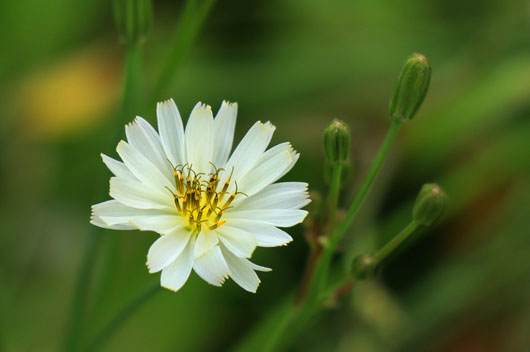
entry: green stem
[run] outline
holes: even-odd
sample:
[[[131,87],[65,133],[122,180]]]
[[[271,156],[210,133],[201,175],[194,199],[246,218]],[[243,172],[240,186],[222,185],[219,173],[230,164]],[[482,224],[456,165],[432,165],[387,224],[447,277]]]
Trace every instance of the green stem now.
[[[105,346],[109,339],[127,320],[133,313],[158,292],[161,291],[159,282],[144,291],[118,313],[102,330],[87,347],[85,351],[90,352],[94,352],[99,350]]]
[[[372,184],[381,166],[400,127],[401,122],[394,120],[387,133],[371,167],[364,179],[360,188],[350,206],[344,219],[339,225],[336,232],[331,237],[325,248],[320,261],[317,266],[314,279],[308,299],[310,305],[314,303],[319,294],[323,289],[325,285],[325,278],[329,269],[332,257],[340,241],[353,221],[361,204]]]
[[[329,207],[328,222],[327,239],[331,239],[333,235],[336,231],[337,221],[337,212],[341,179],[342,169],[342,163],[336,163],[333,168],[332,180],[331,185],[330,192]],[[324,272],[321,280],[324,284],[327,278],[327,272]],[[323,252],[324,254],[326,250],[326,246],[324,246]],[[316,263],[318,269],[318,265],[322,261]],[[311,288],[309,292],[311,294]],[[314,273],[317,274],[317,272]]]
[[[263,352],[266,348],[266,344],[273,344],[276,338],[274,335],[276,331],[282,331],[277,327],[280,325],[288,324],[291,318],[291,314],[293,313],[294,299],[294,292],[292,292],[287,294],[281,299],[274,304],[267,310],[267,314],[259,320],[258,324],[254,327],[250,333],[239,339],[235,345],[229,350],[233,352],[237,352],[258,351]]]
[[[404,244],[407,239],[421,226],[417,221],[412,220],[402,231],[393,238],[374,254],[373,258],[375,263],[376,267],[383,263],[389,256],[397,250],[400,246]]]
[[[336,214],[338,206],[339,194],[341,182],[342,168],[342,164],[339,162],[333,165],[333,170],[331,184],[328,204],[329,208],[328,219],[328,237],[330,237],[335,231],[336,224],[337,220]]]
[[[365,177],[361,186],[350,206],[345,217],[330,238],[324,249],[323,253],[318,262],[308,292],[307,299],[297,307],[293,306],[287,314],[290,318],[292,325],[288,324],[281,324],[274,333],[274,339],[266,344],[266,351],[282,350],[282,346],[287,344],[303,327],[309,320],[316,311],[317,307],[321,300],[325,285],[325,280],[329,269],[332,256],[335,251],[338,244],[353,221],[361,204],[372,184],[398,132],[401,122],[394,120],[387,133],[372,165],[370,169]],[[286,336],[286,331],[289,331],[289,336]]]
[[[125,61],[124,84],[122,102],[119,118],[115,122],[113,133],[114,136],[118,136],[122,133],[124,125],[133,120],[138,107],[140,104],[140,99],[141,75],[141,54],[139,45],[132,45],[127,50]],[[116,142],[114,139],[112,143]]]
[[[264,347],[263,351],[273,351],[277,350],[278,346],[286,345],[301,331],[311,318],[321,307],[326,301],[335,296],[340,296],[350,291],[356,279],[349,275],[332,286],[321,292],[313,304],[307,304],[302,307],[295,307],[290,310],[285,321],[279,325],[277,329]],[[417,221],[412,220],[409,224],[379,250],[376,253],[373,258],[375,267],[379,266],[392,254],[408,240],[410,239],[412,234],[421,226]],[[289,328],[289,335],[282,337],[282,333]]]
[[[333,164],[332,178],[330,188],[329,196],[327,204],[329,208],[328,215],[328,227],[327,231],[328,237],[335,231],[337,216],[336,214],[338,206],[339,193],[341,182],[342,165],[340,162]],[[314,271],[317,264],[322,253],[322,248],[317,242],[317,245],[310,245],[310,252],[308,257],[306,267],[301,282],[295,304],[298,305],[302,304],[305,300],[309,291],[311,283],[313,280]]]
[[[94,262],[96,258],[97,250],[100,246],[103,236],[105,230],[93,228],[95,233],[89,233],[88,244],[83,255],[82,262],[78,270],[77,279],[70,310],[64,347],[64,351],[73,351],[77,350],[83,326],[86,307],[88,298],[89,288],[94,269]],[[123,100],[119,116],[114,122],[112,127],[113,135],[119,135],[126,121],[131,118],[132,104],[137,101],[137,96],[138,86],[137,82],[139,74],[140,60],[139,50],[137,46],[131,46],[126,53]],[[106,195],[107,191],[106,173],[101,173],[101,188],[95,192],[97,197],[96,202]]]
[[[172,45],[166,60],[163,66],[158,80],[155,86],[153,100],[161,100],[170,89],[176,72],[188,54],[202,26],[214,4],[216,0],[187,0],[183,13],[176,28]]]

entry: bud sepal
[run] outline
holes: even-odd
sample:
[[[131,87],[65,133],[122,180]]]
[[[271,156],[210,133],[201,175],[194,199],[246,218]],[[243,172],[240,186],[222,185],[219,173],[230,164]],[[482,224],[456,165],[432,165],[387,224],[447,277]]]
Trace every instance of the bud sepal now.
[[[413,208],[413,219],[420,224],[426,226],[430,226],[443,212],[446,206],[447,201],[447,197],[444,191],[436,184],[424,184],[421,189],[415,202]]]
[[[390,115],[394,118],[400,121],[409,120],[413,118],[422,104],[428,91],[431,77],[431,67],[429,62],[425,56],[421,54],[415,53],[408,58],[399,76],[390,105]]]
[[[335,119],[325,128],[323,139],[323,147],[326,158],[333,163],[348,161],[349,157],[351,140],[351,134],[350,127],[343,121]]]

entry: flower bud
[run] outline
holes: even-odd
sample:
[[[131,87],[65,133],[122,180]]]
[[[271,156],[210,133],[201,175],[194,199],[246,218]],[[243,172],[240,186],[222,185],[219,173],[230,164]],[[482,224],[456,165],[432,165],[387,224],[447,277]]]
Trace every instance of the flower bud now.
[[[420,224],[426,226],[430,225],[441,215],[445,208],[447,201],[447,197],[444,191],[436,184],[424,184],[419,193],[413,207],[413,219]]]
[[[356,279],[361,280],[367,279],[373,277],[376,272],[377,268],[377,264],[371,254],[366,253],[358,256],[354,259],[352,269],[353,274]]]
[[[345,122],[335,119],[327,127],[324,132],[323,142],[324,152],[327,159],[332,162],[340,162],[348,160],[350,149],[350,128]]]
[[[411,120],[420,107],[426,95],[429,86],[431,75],[431,67],[426,57],[420,54],[416,53],[408,58],[399,76],[390,105],[390,115],[394,118],[400,120]]]
[[[113,3],[115,23],[119,34],[124,43],[129,46],[139,44],[145,39],[151,28],[152,22],[152,9],[151,0],[114,0]]]

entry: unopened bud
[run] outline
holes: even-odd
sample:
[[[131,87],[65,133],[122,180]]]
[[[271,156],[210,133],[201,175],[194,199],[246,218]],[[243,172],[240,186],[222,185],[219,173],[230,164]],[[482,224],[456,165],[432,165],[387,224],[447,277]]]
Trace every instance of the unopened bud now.
[[[327,159],[332,162],[340,162],[348,160],[350,151],[350,143],[351,135],[349,126],[345,122],[335,119],[327,127],[324,132],[323,142],[324,152]]]
[[[114,19],[119,35],[126,45],[133,45],[140,44],[146,37],[151,29],[152,21],[152,9],[151,0],[113,0],[114,14]]]
[[[374,258],[371,254],[366,253],[356,257],[353,262],[352,271],[353,274],[356,279],[361,280],[367,279],[373,277],[377,270],[377,264]]]
[[[447,201],[447,197],[444,191],[436,184],[426,184],[423,185],[413,206],[413,219],[421,225],[428,226],[432,224],[444,211]]]
[[[400,120],[411,120],[420,107],[427,93],[431,76],[431,67],[426,57],[420,54],[416,53],[408,58],[399,76],[390,105],[390,115],[394,118]]]

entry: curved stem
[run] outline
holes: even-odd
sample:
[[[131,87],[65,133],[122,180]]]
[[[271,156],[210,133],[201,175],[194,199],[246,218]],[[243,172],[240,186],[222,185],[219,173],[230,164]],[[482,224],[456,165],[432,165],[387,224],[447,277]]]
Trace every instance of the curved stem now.
[[[278,330],[271,340],[265,346],[264,351],[275,351],[280,340],[284,344],[289,344],[289,338],[294,338],[306,325],[309,320],[320,308],[327,300],[339,297],[351,291],[355,282],[356,278],[348,275],[332,286],[321,292],[319,294],[316,300],[313,304],[307,304],[299,309],[293,308],[288,315],[288,319],[279,326]],[[416,221],[413,220],[379,250],[373,256],[376,267],[380,265],[392,254],[408,240],[410,239],[412,235],[421,225]],[[290,336],[284,337],[284,341],[279,339],[283,336],[279,335],[287,328],[290,330]]]
[[[383,262],[402,245],[407,241],[410,237],[421,225],[416,221],[412,220],[405,228],[388,242],[380,249],[375,253],[373,257],[376,266],[378,266]]]
[[[155,293],[160,291],[160,284],[156,282],[156,284],[144,291],[139,295],[129,304],[120,311],[102,330],[87,347],[86,351],[95,352],[105,346],[109,339],[127,320],[139,308],[152,297],[153,297]]]
[[[336,249],[338,244],[353,221],[361,204],[372,184],[382,164],[399,129],[401,122],[394,120],[387,133],[372,165],[365,177],[360,188],[350,206],[344,219],[339,225],[336,232],[332,235],[329,242],[325,248],[319,264],[317,266],[313,283],[308,299],[310,305],[314,303],[319,294],[323,289],[325,285],[325,278],[329,269],[332,256]]]
[[[318,308],[318,304],[322,301],[326,276],[328,272],[332,256],[335,251],[338,244],[353,221],[361,204],[372,184],[398,132],[401,122],[395,120],[390,127],[375,158],[371,167],[366,175],[360,188],[349,208],[345,217],[339,225],[337,229],[331,236],[329,241],[325,247],[322,255],[316,266],[312,281],[310,283],[307,297],[305,301],[301,302],[299,306],[293,306],[287,315],[292,324],[283,324],[277,328],[273,335],[275,337],[266,344],[265,351],[281,350],[283,345],[287,344],[303,327],[315,312]],[[291,336],[285,336],[288,329]]]

